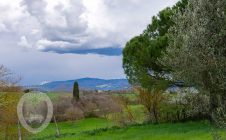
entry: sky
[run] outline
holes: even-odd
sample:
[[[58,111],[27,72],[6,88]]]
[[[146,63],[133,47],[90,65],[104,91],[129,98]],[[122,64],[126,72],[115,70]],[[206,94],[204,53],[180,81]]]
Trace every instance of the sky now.
[[[21,77],[21,85],[32,85],[50,81],[76,79],[86,77],[109,79],[126,78],[122,66],[122,50],[126,43],[133,37],[140,34],[151,21],[151,17],[155,15],[161,10],[168,6],[174,5],[178,0],[0,0],[0,64],[4,65],[8,68],[15,74]]]

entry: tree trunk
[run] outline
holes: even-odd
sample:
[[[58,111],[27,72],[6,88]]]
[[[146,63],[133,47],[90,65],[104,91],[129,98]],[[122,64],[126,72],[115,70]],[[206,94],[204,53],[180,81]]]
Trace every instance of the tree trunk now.
[[[210,109],[209,113],[210,117],[208,118],[210,118],[210,122],[213,123],[215,123],[213,122],[217,120],[214,120],[214,113],[216,113],[217,108],[221,107],[220,106],[220,102],[221,102],[219,99],[219,95],[218,95],[213,91],[211,91],[210,94]]]
[[[54,121],[56,128],[56,136],[59,137],[60,135],[60,133],[57,123],[55,116],[54,117]]]
[[[153,113],[155,121],[155,124],[158,124],[159,122],[158,118],[158,114],[157,105],[154,105],[153,108]]]
[[[226,110],[226,94],[224,90],[222,93],[221,99],[221,103],[224,110]]]
[[[6,124],[5,133],[5,140],[8,140],[8,134],[9,136],[8,131],[8,124]]]
[[[21,131],[19,119],[18,121],[18,140],[22,140]]]

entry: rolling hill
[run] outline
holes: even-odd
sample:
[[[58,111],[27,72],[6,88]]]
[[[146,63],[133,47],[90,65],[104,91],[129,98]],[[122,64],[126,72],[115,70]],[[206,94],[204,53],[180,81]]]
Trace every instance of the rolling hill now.
[[[29,86],[24,87],[24,88],[35,89],[41,91],[49,91],[47,92],[54,91],[67,91],[71,92],[73,88],[73,84],[75,80],[76,81],[79,83],[79,87],[82,89],[89,90],[123,90],[130,89],[130,84],[129,84],[127,79],[109,79],[109,80],[94,78],[84,78],[80,79],[63,81],[55,81],[47,83],[41,85]]]

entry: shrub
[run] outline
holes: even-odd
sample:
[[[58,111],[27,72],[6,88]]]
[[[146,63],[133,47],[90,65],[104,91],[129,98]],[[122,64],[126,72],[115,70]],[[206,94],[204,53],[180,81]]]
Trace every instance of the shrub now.
[[[90,116],[104,117],[108,117],[106,115],[110,113],[118,112],[120,110],[120,106],[113,100],[111,96],[107,95],[99,94],[90,94],[86,96],[79,102],[81,103],[84,109],[86,114]]]
[[[107,117],[107,114],[112,113],[119,112],[120,108],[120,106],[113,100],[111,96],[99,94],[87,94],[86,96],[82,96],[78,101],[72,103],[71,100],[73,99],[70,97],[59,97],[59,99],[55,101],[54,102],[54,113],[58,121],[74,120],[83,118],[84,117]]]
[[[161,91],[157,91],[153,90],[152,91],[145,89],[140,89],[142,88],[138,89],[137,88],[138,93],[138,97],[141,104],[145,107],[148,114],[148,117],[149,121],[156,123],[159,123],[160,115],[160,110],[161,110],[160,108],[162,103],[166,100],[166,96],[164,96],[164,95]]]
[[[130,101],[128,97],[122,96],[118,96],[114,97],[115,102],[120,106],[120,110],[118,112],[111,114],[111,118],[117,123],[121,126],[125,126],[135,123],[135,118],[132,111],[130,104]]]
[[[18,131],[17,126],[18,122],[17,111],[17,105],[22,94],[16,93],[0,93],[0,139],[11,140],[18,139]],[[21,136],[25,139],[28,135],[28,133],[24,130],[26,129],[21,128]]]
[[[67,116],[65,116],[65,112],[67,109],[72,107],[71,100],[71,98],[67,97],[59,97],[58,99],[53,102],[54,114],[57,120],[60,121],[65,121],[67,120]]]
[[[173,122],[178,121],[193,120],[197,120],[208,119],[209,115],[209,97],[206,95],[199,93],[192,93],[184,91],[184,92],[176,94],[175,94],[169,98],[166,105],[164,105],[162,112],[164,113],[162,114],[165,119],[165,121],[169,121]]]
[[[187,117],[195,120],[208,119],[209,117],[209,110],[210,106],[209,101],[210,100],[208,96],[204,95],[199,93],[200,94],[190,94],[186,96],[185,95],[186,105],[186,113]]]
[[[163,93],[160,91],[151,91],[144,89],[137,89],[139,101],[145,108],[149,122],[157,123],[160,122],[174,122],[190,120],[198,120],[209,119],[209,98],[207,95],[200,93],[193,93],[187,90],[182,90],[182,92],[180,93],[171,94]]]
[[[84,113],[80,108],[76,107],[72,107],[68,108],[65,112],[65,114],[67,121],[69,121],[76,120],[84,118]]]

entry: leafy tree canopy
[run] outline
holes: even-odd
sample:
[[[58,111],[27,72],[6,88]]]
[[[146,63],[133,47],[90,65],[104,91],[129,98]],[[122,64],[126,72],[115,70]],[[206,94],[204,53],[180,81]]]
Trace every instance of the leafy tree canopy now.
[[[168,68],[172,69],[172,73],[175,80],[179,79],[189,84],[193,84],[197,86],[200,90],[204,90],[205,92],[210,93],[211,101],[211,109],[213,110],[222,102],[218,101],[218,96],[222,96],[224,101],[226,98],[226,23],[226,0],[189,0],[189,4],[187,10],[183,13],[179,13],[174,17],[175,25],[171,28],[169,32],[169,36],[170,42],[165,55],[161,60],[163,65],[168,67]]]
[[[146,88],[162,88],[166,87],[170,82],[166,80],[167,78],[167,71],[170,71],[157,61],[162,55],[166,48],[169,44],[168,37],[168,30],[174,23],[171,16],[175,15],[178,11],[183,12],[187,4],[187,0],[180,0],[176,5],[171,8],[167,8],[161,11],[160,11],[158,15],[152,18],[152,23],[148,25],[146,30],[142,34],[131,39],[126,45],[123,51],[123,67],[129,81],[133,85],[137,85],[142,86]]]

